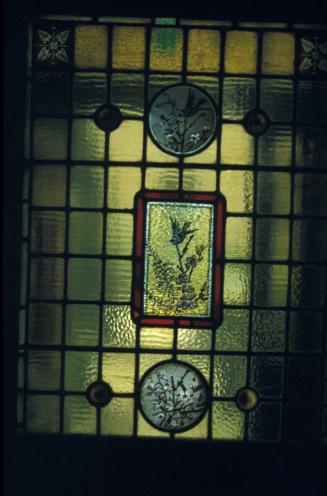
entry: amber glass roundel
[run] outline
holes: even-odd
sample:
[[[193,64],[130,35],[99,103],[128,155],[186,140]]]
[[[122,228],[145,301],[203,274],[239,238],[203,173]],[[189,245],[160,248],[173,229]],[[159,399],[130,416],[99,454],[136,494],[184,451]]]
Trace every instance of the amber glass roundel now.
[[[250,134],[254,136],[258,136],[264,133],[268,129],[270,122],[268,115],[264,111],[260,109],[253,109],[246,114],[243,120],[243,125],[246,131]]]
[[[115,106],[111,104],[106,104],[98,108],[94,116],[94,121],[98,128],[104,131],[109,132],[113,131],[119,127],[122,121],[122,116],[120,110]]]
[[[257,406],[258,402],[258,396],[256,392],[251,388],[242,388],[242,389],[238,391],[236,398],[237,405],[240,409],[244,411],[248,411],[253,409]]]
[[[101,407],[105,406],[109,403],[112,398],[112,391],[110,387],[106,382],[101,381],[97,381],[89,385],[86,392],[86,396],[89,402],[94,406]]]
[[[199,88],[192,85],[184,84],[177,84],[169,87],[163,90],[155,96],[150,106],[149,117],[149,124],[150,134],[155,144],[164,151],[170,154],[178,156],[186,156],[198,153],[208,146],[214,137],[217,122],[215,105],[210,96]]]

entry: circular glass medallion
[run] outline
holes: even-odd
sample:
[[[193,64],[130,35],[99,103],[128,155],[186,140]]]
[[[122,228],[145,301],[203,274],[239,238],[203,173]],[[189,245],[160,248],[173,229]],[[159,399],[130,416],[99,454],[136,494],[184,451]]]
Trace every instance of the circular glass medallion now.
[[[254,136],[258,136],[264,133],[268,129],[270,122],[268,115],[264,111],[260,109],[253,109],[246,114],[243,120],[243,125],[246,131],[250,134]]]
[[[94,116],[94,121],[98,128],[104,131],[109,132],[113,131],[119,127],[122,121],[122,116],[120,110],[115,106],[111,104],[107,104],[99,107],[96,112]]]
[[[236,398],[237,405],[240,409],[244,411],[248,411],[253,409],[257,406],[258,402],[258,396],[256,392],[251,388],[242,388],[242,389],[238,391]]]
[[[164,151],[171,154],[179,156],[186,156],[198,153],[208,146],[214,137],[217,122],[215,106],[210,96],[205,92],[194,86],[186,84],[180,84],[171,86],[157,94],[151,104],[149,115],[149,127],[151,136],[154,142]]]
[[[100,381],[96,381],[89,385],[86,391],[86,396],[90,404],[94,406],[101,407],[105,406],[109,403],[112,398],[112,391],[110,387],[106,382]]]
[[[180,432],[191,428],[202,419],[206,412],[208,404],[208,386],[206,380],[198,370],[192,366],[184,362],[178,361],[165,361],[157,364],[146,372],[141,380],[139,390],[139,398],[140,408],[144,416],[149,423],[158,429],[170,432]]]

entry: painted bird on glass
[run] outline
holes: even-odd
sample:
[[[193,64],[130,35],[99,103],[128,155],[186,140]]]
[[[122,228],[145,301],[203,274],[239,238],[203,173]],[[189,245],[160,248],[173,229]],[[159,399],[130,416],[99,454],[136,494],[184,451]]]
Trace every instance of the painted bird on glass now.
[[[172,237],[169,242],[173,244],[173,245],[177,245],[183,242],[187,235],[191,234],[198,230],[199,229],[189,229],[191,224],[192,223],[188,221],[184,222],[183,226],[180,226],[176,219],[170,218],[172,226]]]

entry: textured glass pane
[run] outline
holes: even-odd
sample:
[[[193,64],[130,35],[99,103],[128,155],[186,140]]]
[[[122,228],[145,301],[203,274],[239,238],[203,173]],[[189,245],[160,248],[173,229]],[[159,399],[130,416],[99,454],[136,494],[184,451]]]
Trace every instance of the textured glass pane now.
[[[57,351],[33,350],[29,350],[28,359],[28,386],[30,389],[45,390],[57,390],[60,386],[60,376],[61,354]]]
[[[216,351],[246,351],[248,346],[248,335],[249,313],[247,310],[236,310],[224,309],[223,320],[222,325],[216,330]]]
[[[196,169],[187,169],[183,171],[183,191],[216,191],[216,185],[217,175],[216,171]]]
[[[161,349],[171,349],[173,346],[173,329],[161,328],[141,328],[140,341],[140,348]]]
[[[28,200],[29,198],[29,194],[30,176],[30,170],[26,168],[24,172],[23,183],[23,200]]]
[[[44,118],[40,119],[36,119],[34,125],[34,140],[33,151],[35,159],[66,159],[67,153],[67,140],[68,122],[63,119],[49,119]]]
[[[192,365],[201,372],[206,379],[208,381],[209,381],[210,371],[210,356],[206,355],[198,355],[192,354],[188,355],[184,354],[182,355],[177,355],[177,359],[183,361]]]
[[[32,201],[33,205],[40,206],[65,206],[66,198],[66,167],[58,165],[56,166],[48,166],[38,165],[33,167],[33,178]]]
[[[24,361],[25,363],[24,355],[19,355],[18,359],[17,376],[17,384],[18,388],[23,388],[24,386],[24,375],[25,377],[24,368]]]
[[[85,259],[70,259],[68,265],[68,298],[74,300],[100,300],[101,282],[101,268],[102,264],[100,260]]]
[[[82,26],[80,25],[76,27],[75,34],[75,66],[81,68],[106,68],[107,64],[108,44],[108,35],[106,26]]]
[[[106,289],[105,296],[106,300],[110,301],[127,302],[130,300],[131,286],[132,272],[131,261],[125,260],[108,260],[106,263]]]
[[[186,82],[194,85],[199,87],[203,90],[209,94],[214,101],[216,105],[218,105],[219,97],[219,92],[220,82],[218,77],[203,75],[194,75],[186,77]]]
[[[59,414],[60,402],[58,396],[51,395],[29,395],[27,402],[27,432],[34,432],[55,433],[59,432]]]
[[[227,201],[227,212],[252,212],[253,206],[253,173],[249,171],[225,171],[221,173],[220,188]]]
[[[56,304],[36,303],[34,304],[30,304],[29,323],[29,342],[32,344],[61,344],[62,312],[62,305]]]
[[[322,81],[299,81],[297,91],[297,121],[305,123],[320,124],[327,123],[327,83]]]
[[[251,258],[252,252],[252,218],[244,218],[228,217],[226,225],[225,252],[225,257],[228,259],[247,259]]]
[[[210,30],[203,30],[193,29],[189,31],[188,42],[187,70],[197,72],[215,72],[219,70],[220,54],[220,34],[218,31]]]
[[[65,248],[65,214],[62,212],[33,211],[32,214],[31,241],[31,251],[38,253],[62,253]]]
[[[116,73],[112,75],[111,82],[111,102],[118,107],[122,114],[122,115],[142,116],[144,111],[144,76],[140,74]]]
[[[110,305],[104,306],[103,315],[103,346],[122,347],[126,348],[135,346],[136,332],[135,324],[132,322],[130,314],[130,307],[123,305]]]
[[[235,78],[224,78],[223,99],[223,116],[225,119],[240,120],[244,118],[245,114],[255,107],[255,96],[256,82],[254,79],[246,78]]]
[[[327,166],[327,132],[326,128],[308,127],[298,127],[296,134],[296,165],[300,166],[311,167],[309,166],[318,167]]]
[[[133,353],[103,353],[103,380],[109,383],[112,389],[116,393],[130,393],[134,391],[135,356]]]
[[[326,282],[326,270],[324,266],[316,267],[318,266],[298,266],[292,268],[292,278],[291,305],[297,307],[323,307],[325,300]]]
[[[248,430],[249,434],[249,439],[255,441],[265,440],[266,441],[278,441],[280,434],[280,422],[281,414],[280,412],[281,408],[279,403],[263,403],[258,405],[258,406],[254,411],[250,413],[249,420],[249,426]]]
[[[107,217],[106,246],[106,251],[108,255],[131,255],[132,253],[133,220],[133,216],[131,214],[111,213]]]
[[[154,74],[149,76],[148,96],[148,100],[152,100],[155,95],[162,89],[172,85],[177,84],[181,82],[181,76],[177,75],[165,74]]]
[[[252,165],[254,158],[254,138],[244,130],[243,126],[234,124],[226,124],[222,126],[221,159],[221,164],[242,165]]]
[[[278,33],[268,32],[263,34],[262,63],[261,69],[263,74],[289,75],[293,74],[295,51],[295,44],[294,35],[289,33],[276,32]]]
[[[324,325],[323,312],[303,311],[294,311],[290,313],[289,349],[292,352],[300,352],[321,351],[323,342]]]
[[[71,167],[70,205],[73,207],[86,208],[99,208],[103,207],[104,185],[104,171],[103,167],[98,167],[94,166],[90,167],[84,166]]]
[[[82,114],[86,115],[90,114],[94,114],[98,107],[106,103],[106,93],[107,76],[103,73],[78,72],[74,74],[73,93],[73,112],[77,114]]]
[[[257,212],[263,214],[289,214],[290,210],[290,174],[286,173],[281,173],[259,172],[258,175],[257,204]]]
[[[261,165],[290,166],[291,164],[292,143],[291,128],[282,126],[273,126],[264,135],[259,138],[259,143],[258,164]]]
[[[85,304],[81,305],[73,304],[66,305],[66,330],[65,332],[66,344],[70,345],[89,346],[97,346],[99,339],[99,307],[95,305],[89,305]]]
[[[128,161],[134,162],[142,160],[143,136],[143,123],[140,121],[127,121],[129,120],[123,122],[117,130],[110,134],[109,147],[109,160]]]
[[[143,437],[152,437],[165,438],[169,438],[169,433],[167,432],[160,431],[151,426],[144,418],[140,412],[139,412],[138,416],[138,420],[137,427],[138,436]]]
[[[295,220],[293,224],[293,260],[302,261],[327,262],[327,221],[311,219],[309,220],[301,219],[303,220]]]
[[[28,235],[29,214],[29,207],[25,202],[22,206],[22,236],[26,238]]]
[[[141,27],[115,26],[113,32],[113,46],[112,67],[118,69],[141,69],[144,67],[145,45],[145,28]]]
[[[158,163],[177,163],[178,161],[178,157],[173,156],[166,153],[160,150],[153,142],[149,137],[147,140],[147,147],[146,156],[147,162],[153,163],[157,162]]]
[[[256,222],[256,260],[284,260],[288,258],[289,250],[289,221],[284,219],[268,218],[259,218]]]
[[[259,310],[255,310],[253,313],[252,340],[252,351],[262,351],[266,352],[273,351],[281,352],[284,351],[285,339],[286,313],[281,311]]]
[[[28,257],[27,252],[28,246],[27,242],[23,242],[25,243],[22,243],[21,254],[20,268],[21,272],[20,289],[20,301],[21,305],[25,305],[26,304],[26,300],[27,278],[27,263]]]
[[[97,380],[98,374],[98,354],[94,352],[85,352],[65,351],[65,389],[71,391],[79,391],[84,392],[90,384]]]
[[[132,436],[133,431],[134,399],[129,398],[113,398],[108,406],[107,406],[101,410],[101,433],[106,435],[123,436]]]
[[[327,187],[327,175],[319,174],[314,175],[306,173],[307,174],[296,174],[295,177],[294,206],[294,214],[320,216],[327,215],[327,197],[326,193]]]
[[[182,68],[182,55],[183,43],[182,30],[173,28],[154,28],[151,33],[150,67],[152,70],[175,71],[180,71]]]
[[[297,400],[302,401],[306,400],[317,401],[320,397],[320,391],[319,384],[321,376],[321,365],[320,361],[316,357],[312,358],[289,358],[288,362],[287,379],[288,377],[287,386],[287,393],[289,400]]]
[[[244,413],[239,410],[233,402],[220,401],[218,402],[213,402],[212,409],[212,435],[213,439],[230,440],[242,440],[244,435]]]
[[[283,372],[284,358],[273,356],[256,356],[251,358],[250,386],[254,388],[258,392],[260,397],[281,396],[282,392]]]
[[[239,389],[245,387],[246,379],[246,372],[247,358],[244,356],[216,356],[214,360],[214,374],[213,395],[224,397],[234,397]]]
[[[64,403],[64,432],[67,434],[96,434],[96,410],[94,406],[90,405],[84,396],[66,396]]]
[[[225,44],[225,71],[229,73],[247,73],[252,74],[256,72],[257,62],[257,36],[255,32],[239,31],[228,31]]]
[[[100,161],[104,159],[104,152],[105,136],[104,132],[98,129],[92,119],[73,119],[71,155],[73,160],[98,160]]]
[[[161,362],[162,361],[171,359],[171,355],[169,354],[149,354],[151,353],[144,354],[144,353],[140,355],[139,370],[139,377],[141,378],[148,369],[157,363]]]
[[[72,212],[69,217],[69,252],[73,254],[102,254],[102,239],[103,217],[102,213],[86,212]]]
[[[70,78],[69,73],[54,71],[37,71],[33,85],[33,96],[34,100],[33,103],[35,111],[39,113],[53,113],[58,114],[67,113],[69,110]]]
[[[117,209],[124,208],[133,208],[135,192],[138,192],[141,186],[141,173],[140,168],[134,167],[112,167],[109,171],[108,200],[108,207]]]
[[[200,164],[216,164],[217,162],[217,140],[214,140],[205,150],[198,154],[196,154],[192,156],[188,156],[184,158],[184,163],[187,164],[193,164],[191,163]]]
[[[147,189],[174,190],[178,189],[179,185],[179,170],[170,168],[156,168],[148,167],[146,170],[146,177],[145,186]]]
[[[64,283],[64,260],[60,258],[36,258],[31,260],[31,265],[30,288],[32,298],[53,299],[59,299],[63,297]]]
[[[254,304],[260,306],[285,306],[287,301],[287,293],[288,267],[285,265],[273,265],[263,264],[255,266],[255,277],[254,300]]]
[[[311,444],[314,441],[320,441],[320,430],[321,408],[319,403],[308,402],[307,404],[298,402],[287,404],[285,415],[285,431],[287,440],[296,441],[304,441]]]
[[[189,350],[210,350],[211,348],[212,334],[212,330],[198,329],[178,329],[178,341],[177,345],[178,349]]]
[[[20,310],[19,313],[19,328],[18,343],[19,345],[23,345],[25,342],[25,338],[26,318],[26,314],[25,310]]]
[[[229,263],[225,265],[224,280],[224,303],[228,305],[245,305],[249,304],[250,298],[251,270],[250,264],[235,264]]]
[[[260,106],[268,115],[271,121],[285,121],[287,122],[292,120],[293,112],[293,81],[286,79],[266,79],[262,78],[260,86]]]

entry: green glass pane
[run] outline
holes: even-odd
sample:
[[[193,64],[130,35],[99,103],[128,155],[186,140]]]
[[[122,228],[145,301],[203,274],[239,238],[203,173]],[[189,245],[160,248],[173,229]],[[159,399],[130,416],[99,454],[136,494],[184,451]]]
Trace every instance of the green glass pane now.
[[[96,124],[90,119],[74,119],[72,125],[72,136],[71,155],[73,160],[91,160],[89,161],[97,160],[102,161],[104,157],[105,133],[97,128]]]
[[[56,114],[68,113],[69,109],[70,83],[70,75],[68,72],[50,71],[36,71],[33,87],[34,109],[37,113]]]
[[[309,220],[301,219],[303,220],[295,220],[293,224],[293,243],[292,248],[293,252],[292,256],[294,261],[308,261],[323,262],[327,261],[327,221],[311,219]]]
[[[258,406],[249,416],[249,422],[248,433],[250,441],[278,441],[280,435],[281,411],[281,407],[279,403],[265,403],[258,404]]]
[[[78,73],[78,72],[74,74],[73,91],[73,112],[77,114],[83,114],[85,115],[94,114],[98,107],[106,103],[106,93],[107,77],[105,73],[98,73],[86,72]]]
[[[234,397],[239,389],[243,388],[246,384],[246,374],[247,358],[244,356],[216,356],[214,360],[214,375],[213,394],[214,396],[229,397]]]
[[[100,260],[84,259],[70,259],[68,265],[68,299],[85,300],[100,300],[102,264]]]
[[[224,79],[223,96],[223,118],[234,120],[242,120],[247,112],[248,112],[255,107],[256,80],[249,78],[243,78],[233,77]]]
[[[135,193],[141,188],[141,172],[139,167],[111,167],[109,171],[108,200],[108,207],[116,209],[125,208],[133,208]]]
[[[285,339],[286,313],[281,311],[261,310],[254,310],[253,313],[252,340],[252,350],[257,351],[270,352],[275,351],[280,352],[284,351]]]
[[[35,165],[33,169],[32,203],[36,206],[56,206],[61,207],[65,206],[66,200],[66,167],[59,165],[51,166]]]
[[[85,304],[81,305],[73,304],[66,305],[66,331],[65,335],[66,339],[66,344],[70,345],[87,346],[97,346],[99,339],[99,307],[95,305],[89,305]]]
[[[290,210],[290,174],[286,173],[259,172],[258,175],[257,202],[257,212],[263,214],[289,214]]]
[[[326,193],[327,187],[327,175],[305,173],[307,174],[296,174],[295,177],[294,206],[294,213],[301,215],[309,215],[320,216],[327,215],[327,197]]]
[[[187,76],[186,80],[188,84],[192,84],[199,87],[208,93],[212,98],[216,104],[218,104],[219,94],[219,87],[220,83],[218,78],[216,77],[196,75],[197,76]]]
[[[126,302],[130,300],[131,286],[132,271],[131,262],[127,260],[108,260],[106,263],[106,291],[105,295],[107,301],[115,301]]]
[[[176,75],[156,74],[155,75],[151,75],[149,78],[148,95],[148,100],[152,100],[157,93],[162,89],[172,85],[177,84],[181,82],[181,76]]]
[[[249,313],[247,310],[238,310],[224,309],[222,325],[216,330],[216,343],[215,347],[216,351],[246,351],[248,346],[248,335]]]
[[[259,138],[258,165],[291,166],[292,144],[292,135],[290,127],[280,126],[273,126]]]
[[[290,314],[289,349],[292,352],[317,352],[322,350],[324,327],[323,312],[303,311],[292,311]]]
[[[213,439],[228,440],[242,440],[244,435],[244,413],[237,408],[234,402],[221,401],[212,403],[212,435]]]
[[[92,254],[96,255],[102,253],[102,241],[103,219],[103,214],[91,212],[72,212],[69,217],[69,252],[73,254]]]
[[[29,321],[29,342],[32,344],[61,344],[62,315],[62,305],[57,304],[39,303],[30,304]]]
[[[79,391],[84,392],[90,384],[96,381],[98,376],[98,354],[94,352],[87,352],[83,351],[79,352],[71,351],[65,351],[65,390],[74,391]]]
[[[96,410],[94,406],[90,405],[84,396],[66,396],[64,403],[64,432],[67,434],[96,434]]]
[[[146,327],[141,329],[140,340],[140,348],[157,349],[173,349],[173,329],[163,328],[150,328]]]
[[[192,365],[201,372],[206,379],[208,381],[209,381],[210,373],[210,356],[206,355],[184,354],[180,354],[182,355],[177,355],[177,359],[183,361]]]
[[[245,305],[249,304],[250,300],[251,269],[251,266],[248,264],[236,264],[228,263],[225,265],[224,278],[224,303],[228,305]]]
[[[104,346],[128,348],[135,346],[136,332],[135,324],[132,322],[130,314],[130,307],[125,305],[108,305],[104,306],[103,323],[103,344]]]
[[[182,61],[183,39],[182,30],[173,28],[154,28],[151,33],[150,65],[151,70],[174,71],[180,71],[182,68]]]
[[[294,400],[303,401],[307,400],[316,401],[320,399],[320,390],[319,385],[321,378],[321,363],[316,357],[310,358],[295,358],[293,357],[288,359],[287,382],[287,395],[290,401]]]
[[[252,212],[253,206],[253,173],[249,171],[221,171],[220,182],[221,191],[227,201],[227,212]]]
[[[112,389],[116,393],[130,393],[134,391],[135,358],[134,353],[103,353],[103,380],[108,383],[109,383]]]
[[[252,218],[244,218],[228,217],[226,225],[225,252],[225,257],[228,259],[247,259],[251,258],[252,254]]]
[[[61,358],[61,353],[57,351],[35,350],[29,350],[28,357],[28,385],[30,389],[43,390],[58,390],[60,386]]]
[[[144,112],[144,76],[140,74],[116,73],[112,75],[111,82],[111,102],[120,109],[122,115],[131,116],[142,116]]]
[[[212,334],[212,330],[200,329],[178,329],[178,338],[177,345],[178,349],[187,350],[210,350],[211,348]]]
[[[299,81],[297,91],[297,121],[303,123],[322,124],[327,122],[327,83],[323,81]]]
[[[288,266],[284,265],[273,265],[263,264],[255,266],[255,271],[254,304],[260,306],[285,306],[287,301]]]
[[[131,255],[132,253],[133,220],[133,216],[131,214],[111,213],[107,217],[106,246],[106,251],[108,255]]]
[[[51,119],[41,118],[35,120],[34,127],[34,141],[33,150],[35,159],[50,159],[54,160],[59,159],[66,159],[67,155],[67,143],[68,121],[63,119]]]
[[[284,358],[273,356],[256,356],[251,358],[250,377],[250,386],[254,388],[261,398],[274,396],[280,397],[282,393],[283,373]]]
[[[255,255],[257,260],[284,260],[288,258],[289,250],[289,221],[284,219],[268,218],[259,218],[256,222],[256,251]]]
[[[27,401],[27,432],[48,433],[59,433],[60,400],[59,397],[54,395],[29,395]]]
[[[296,131],[296,165],[303,167],[320,167],[327,166],[327,129],[323,127],[298,127]]]
[[[291,296],[291,305],[295,307],[301,307],[305,308],[316,307],[323,307],[325,300],[326,282],[326,268],[323,266],[312,266],[307,265],[303,266],[292,267],[292,279],[291,283],[292,287]]]
[[[71,168],[70,204],[72,207],[89,208],[103,208],[104,186],[104,171],[103,167],[96,167],[79,166]]]
[[[277,79],[273,78],[269,79],[262,78],[260,86],[260,106],[268,115],[271,121],[281,121],[288,122],[292,120],[293,114],[293,81],[288,79]]]
[[[63,297],[64,285],[64,260],[61,258],[33,258],[31,262],[30,289],[31,295],[32,298],[53,299],[60,299]]]
[[[31,241],[31,251],[38,253],[63,253],[65,249],[65,213],[54,211],[50,212],[44,211],[33,211],[32,214]]]
[[[109,404],[101,410],[101,434],[117,436],[130,436],[133,434],[134,410],[134,400],[130,398],[113,398]]]

